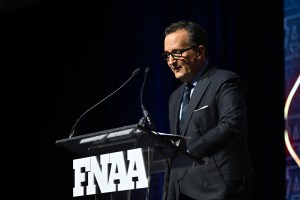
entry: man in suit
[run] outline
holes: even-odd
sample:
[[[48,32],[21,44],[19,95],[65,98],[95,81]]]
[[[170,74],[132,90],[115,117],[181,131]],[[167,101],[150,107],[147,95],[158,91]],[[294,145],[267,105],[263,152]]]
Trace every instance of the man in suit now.
[[[213,65],[206,57],[206,39],[205,32],[199,24],[187,21],[180,21],[172,24],[165,29],[164,50],[163,57],[167,64],[174,74],[183,84],[176,89],[171,95],[169,101],[169,110],[170,134],[180,134],[191,138],[187,142],[187,152],[191,154],[198,159],[204,161],[204,165],[195,163],[192,165],[180,168],[173,168],[171,171],[167,196],[168,200],[181,200],[185,199],[194,200],[222,200],[253,200],[253,179],[254,175],[251,161],[247,148],[247,118],[245,102],[243,94],[243,84],[240,76],[231,71],[220,69]],[[191,90],[188,94],[190,98],[189,102],[184,111],[182,100],[184,93],[184,89],[186,85],[191,85]]]

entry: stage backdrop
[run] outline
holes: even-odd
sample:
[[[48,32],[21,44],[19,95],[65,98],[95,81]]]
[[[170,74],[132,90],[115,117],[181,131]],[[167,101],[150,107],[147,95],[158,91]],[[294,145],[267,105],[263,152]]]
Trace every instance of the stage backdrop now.
[[[300,8],[300,1],[291,1],[285,0],[284,11],[285,11],[284,22],[285,38],[284,42],[285,54],[285,103],[284,111],[285,127],[284,137],[286,146],[285,150],[286,156],[286,199],[289,200],[300,199]]]

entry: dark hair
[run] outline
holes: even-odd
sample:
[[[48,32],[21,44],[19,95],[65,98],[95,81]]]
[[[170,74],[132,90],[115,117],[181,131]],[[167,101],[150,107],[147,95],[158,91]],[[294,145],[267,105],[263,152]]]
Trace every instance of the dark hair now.
[[[191,46],[197,46],[202,45],[206,48],[207,43],[205,30],[202,27],[202,26],[196,23],[195,22],[182,20],[182,21],[175,22],[166,27],[165,32],[165,36],[166,36],[171,33],[178,31],[176,30],[184,29],[188,31],[189,38],[189,42]]]

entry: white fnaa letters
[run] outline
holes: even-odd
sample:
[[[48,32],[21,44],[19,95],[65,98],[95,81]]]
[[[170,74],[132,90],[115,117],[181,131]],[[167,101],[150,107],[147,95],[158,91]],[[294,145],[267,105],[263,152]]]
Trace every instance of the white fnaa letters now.
[[[98,184],[101,193],[114,192],[119,191],[136,189],[148,187],[148,178],[147,178],[144,160],[141,147],[136,149],[127,150],[127,159],[129,162],[127,169],[126,165],[124,153],[123,151],[117,152],[100,155],[99,157],[95,156],[87,157],[73,160],[74,180],[73,197],[80,196],[96,194],[97,185],[95,183],[95,179]]]

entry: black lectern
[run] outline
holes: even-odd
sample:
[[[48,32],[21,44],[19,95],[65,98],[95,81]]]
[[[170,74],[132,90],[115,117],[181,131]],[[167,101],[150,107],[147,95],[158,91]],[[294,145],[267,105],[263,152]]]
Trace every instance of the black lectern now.
[[[82,135],[55,141],[57,146],[65,148],[78,155],[79,159],[73,159],[74,179],[75,182],[73,192],[73,197],[103,193],[135,190],[141,188],[149,188],[150,179],[151,173],[164,172],[168,174],[170,169],[176,167],[182,167],[193,164],[195,162],[202,163],[186,151],[186,142],[184,137],[176,135],[162,134],[152,131],[138,124],[131,125]]]

